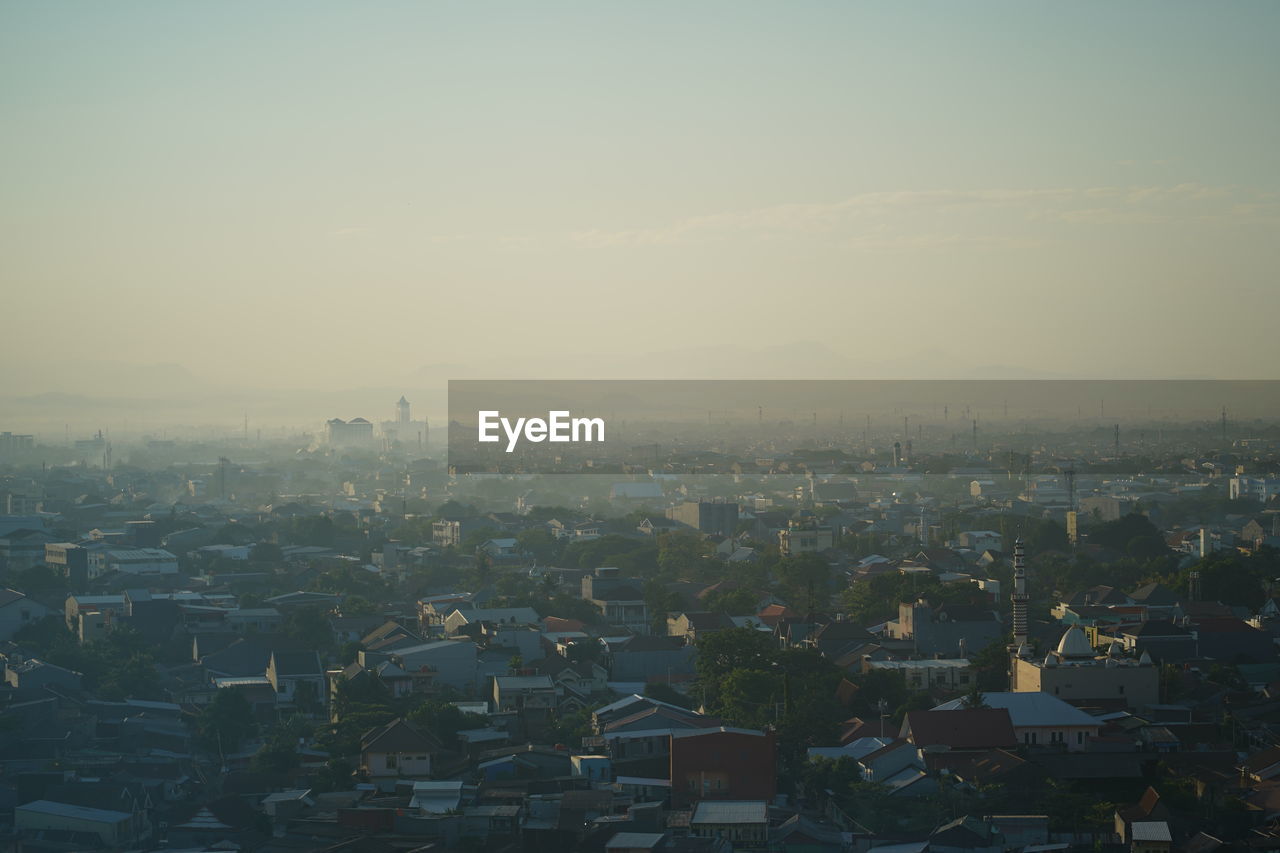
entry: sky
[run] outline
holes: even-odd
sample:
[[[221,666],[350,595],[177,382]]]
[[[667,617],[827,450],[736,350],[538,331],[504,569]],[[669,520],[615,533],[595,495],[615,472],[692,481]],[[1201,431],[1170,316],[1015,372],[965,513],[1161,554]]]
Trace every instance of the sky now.
[[[934,378],[1000,376],[1277,378],[1280,220],[1279,5],[1271,2],[797,2],[204,2],[18,2],[0,1],[0,279],[3,283],[0,394],[158,395],[178,385],[211,393],[435,388],[447,378]]]

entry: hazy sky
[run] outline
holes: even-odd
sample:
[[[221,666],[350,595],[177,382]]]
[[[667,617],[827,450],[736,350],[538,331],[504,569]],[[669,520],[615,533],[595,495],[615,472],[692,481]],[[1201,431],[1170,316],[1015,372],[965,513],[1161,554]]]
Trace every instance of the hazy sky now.
[[[83,364],[116,377],[129,365],[180,364],[199,382],[267,388],[421,387],[454,376],[961,375],[999,369],[1060,375],[1277,377],[1280,306],[1280,3],[656,2],[41,2],[0,4],[0,210],[3,390],[85,390],[69,368]]]

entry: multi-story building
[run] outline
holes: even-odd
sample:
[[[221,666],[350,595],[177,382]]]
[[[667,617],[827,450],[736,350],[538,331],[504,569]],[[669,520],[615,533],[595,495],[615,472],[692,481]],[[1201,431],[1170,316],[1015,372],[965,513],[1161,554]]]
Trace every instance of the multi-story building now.
[[[366,419],[357,417],[349,421],[344,421],[339,418],[334,418],[327,421],[325,425],[325,436],[326,444],[332,448],[352,448],[371,449],[373,445],[373,424]]]
[[[582,598],[593,604],[601,613],[609,624],[629,629],[636,634],[648,634],[650,629],[650,619],[643,591],[643,581],[622,577],[620,569],[613,567],[601,567],[582,579]]]
[[[779,548],[782,556],[791,556],[804,553],[815,553],[825,551],[833,547],[835,540],[835,535],[832,527],[818,523],[816,519],[812,518],[800,521],[790,520],[786,529],[778,531]]]
[[[693,528],[702,533],[730,536],[736,532],[739,514],[739,507],[738,503],[718,500],[709,500],[687,501],[665,511],[668,518]]]
[[[899,618],[887,623],[886,628],[891,639],[913,641],[915,653],[922,655],[945,655],[951,657],[964,657],[980,650],[1002,636],[1003,628],[995,611],[971,605],[942,605],[935,607],[922,598],[914,602],[902,602],[899,606]]]

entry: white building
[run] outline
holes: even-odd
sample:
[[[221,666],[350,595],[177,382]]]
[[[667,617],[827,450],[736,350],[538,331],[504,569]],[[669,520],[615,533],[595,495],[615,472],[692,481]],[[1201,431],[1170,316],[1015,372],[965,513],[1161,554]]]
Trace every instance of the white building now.
[[[1280,478],[1234,477],[1229,480],[1229,496],[1230,500],[1243,499],[1250,499],[1265,503],[1272,497],[1280,494]]]
[[[89,578],[95,578],[109,572],[119,572],[129,574],[175,574],[179,572],[177,556],[166,550],[155,548],[135,548],[131,549],[109,548],[89,553]]]
[[[14,633],[26,625],[39,621],[52,612],[47,607],[29,598],[24,594],[15,590],[4,588],[0,590],[0,640],[10,640]]]
[[[332,448],[350,448],[373,449],[373,424],[366,419],[357,417],[349,421],[344,421],[339,418],[333,418],[326,422],[325,429],[325,440],[327,445]]]
[[[380,433],[384,448],[389,449],[396,447],[417,449],[421,450],[426,448],[429,434],[429,427],[426,419],[414,420],[411,415],[411,404],[403,395],[396,404],[394,418],[380,423]]]

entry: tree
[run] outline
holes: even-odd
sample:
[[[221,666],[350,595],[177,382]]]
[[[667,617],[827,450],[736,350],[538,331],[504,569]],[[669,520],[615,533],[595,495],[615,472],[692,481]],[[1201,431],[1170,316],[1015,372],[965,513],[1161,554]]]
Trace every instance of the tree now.
[[[299,766],[300,758],[296,744],[290,740],[282,738],[273,738],[260,749],[254,756],[252,763],[253,769],[259,772],[274,773],[284,773]]]
[[[650,682],[645,685],[644,695],[649,698],[686,708],[691,708],[693,704],[692,700],[686,695],[677,690],[668,684],[661,682]]]
[[[453,744],[457,739],[458,732],[468,729],[484,727],[487,721],[483,716],[462,711],[453,703],[441,700],[430,700],[417,707],[408,716],[409,722],[419,726],[432,734],[443,744],[447,746]]]
[[[815,553],[805,553],[796,556],[783,559],[778,568],[783,594],[787,600],[798,604],[805,613],[815,613],[826,609],[830,592],[832,569],[827,560]]]
[[[1011,641],[1011,637],[1002,637],[992,642],[971,657],[971,668],[974,678],[974,686],[985,692],[1001,692],[1007,690],[1009,685],[1008,669],[1009,665],[1009,656],[1006,645]]]
[[[985,709],[990,707],[987,702],[983,693],[976,679],[974,679],[970,689],[963,698],[963,707],[970,710],[979,709]]]
[[[376,616],[381,612],[380,608],[363,595],[356,594],[346,597],[341,606],[341,612],[343,616]]]
[[[316,793],[347,790],[351,789],[353,780],[354,770],[351,762],[344,758],[332,758],[326,762],[324,766],[317,774],[315,787]]]
[[[252,546],[250,554],[251,561],[262,563],[279,563],[283,562],[283,551],[279,545],[273,542],[258,542]]]
[[[520,548],[540,565],[552,564],[561,551],[561,544],[550,532],[542,527],[525,529],[517,534],[516,539]]]
[[[755,614],[761,595],[747,588],[740,588],[726,591],[717,590],[707,594],[703,600],[703,606],[707,611],[727,613],[732,616],[747,616]]]
[[[249,702],[240,691],[233,688],[217,689],[212,700],[200,713],[196,725],[198,739],[207,750],[222,755],[236,751],[242,743],[256,733],[257,725]]]
[[[663,577],[669,579],[692,579],[701,573],[707,562],[705,558],[711,551],[710,545],[699,535],[691,531],[676,531],[658,536],[658,569]]]
[[[333,642],[333,634],[325,614],[318,606],[297,607],[285,618],[284,633],[309,648],[327,651]]]
[[[736,669],[768,669],[777,659],[778,651],[771,635],[751,628],[733,628],[702,635],[697,641],[698,657],[695,665],[699,679],[705,684],[717,681]]]

